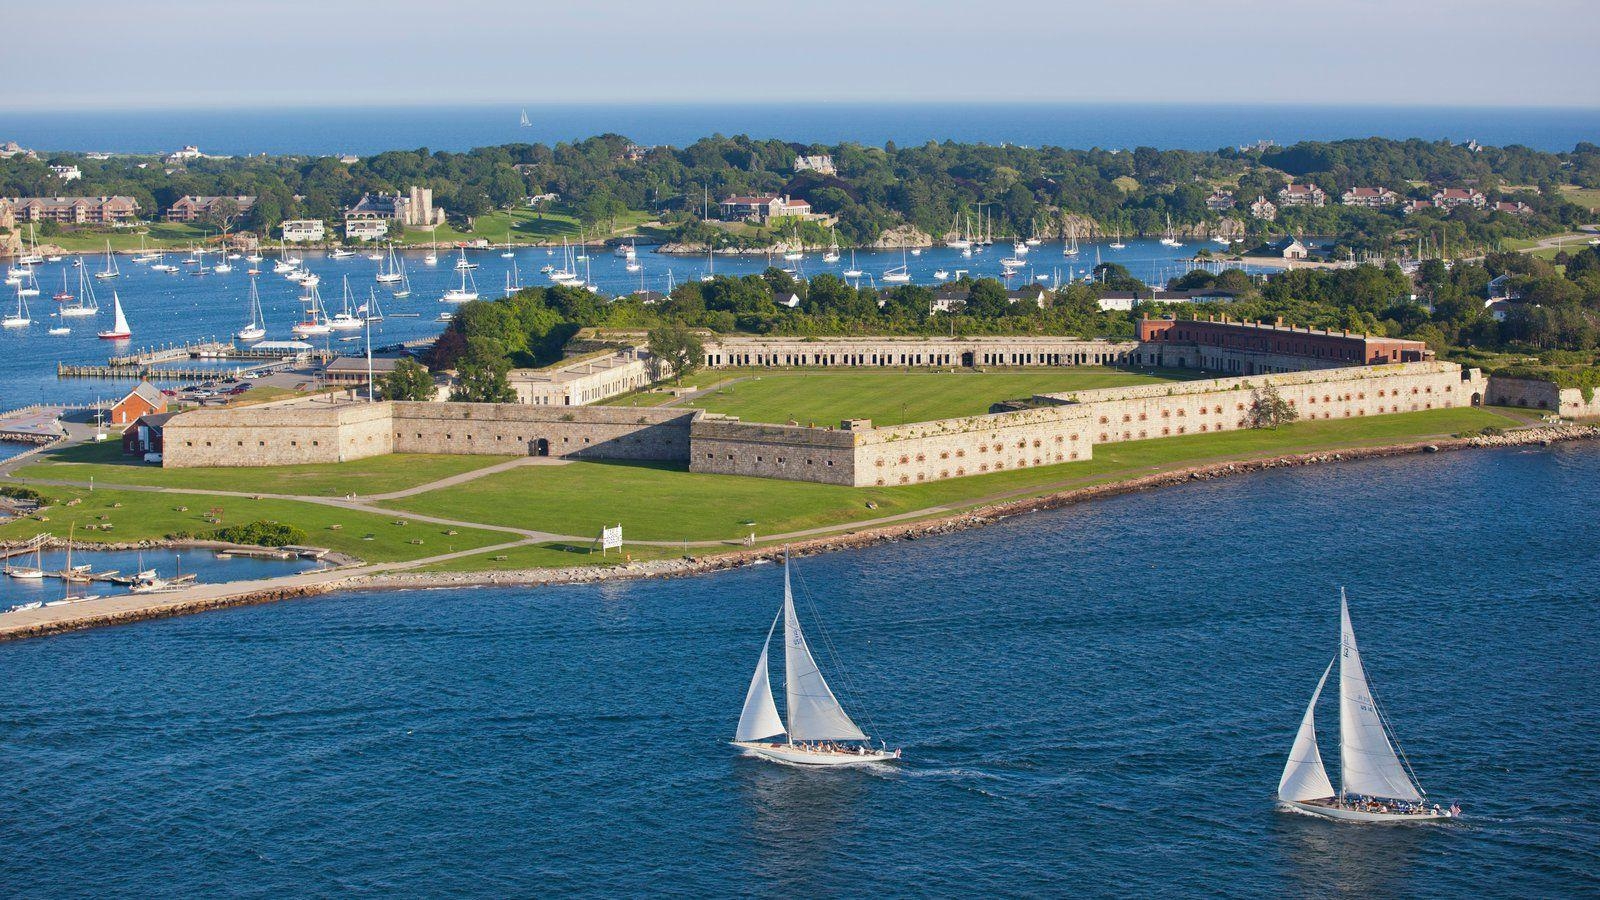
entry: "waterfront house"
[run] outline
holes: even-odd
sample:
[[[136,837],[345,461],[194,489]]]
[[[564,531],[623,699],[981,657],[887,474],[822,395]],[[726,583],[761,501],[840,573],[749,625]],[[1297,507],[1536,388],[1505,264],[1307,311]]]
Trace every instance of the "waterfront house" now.
[[[1274,221],[1277,213],[1277,206],[1263,197],[1259,196],[1249,207],[1252,217],[1268,221]]]
[[[1232,209],[1235,204],[1234,196],[1231,191],[1217,190],[1207,197],[1206,204],[1208,210],[1215,212],[1224,212]]]
[[[127,455],[142,456],[153,453],[160,454],[163,448],[163,434],[166,422],[179,413],[173,412],[142,415],[126,428],[122,435],[122,452]]]
[[[1291,183],[1278,192],[1279,203],[1281,207],[1308,206],[1313,207],[1321,207],[1325,205],[1326,199],[1326,194],[1321,188],[1313,184],[1297,184]]]
[[[743,196],[735,194],[719,202],[720,217],[726,221],[741,221],[752,220],[763,222],[776,218],[791,217],[808,217],[811,212],[811,205],[803,199],[792,199],[788,196],[766,195]]]
[[[1441,208],[1452,209],[1461,206],[1469,206],[1480,209],[1486,205],[1487,199],[1484,194],[1474,189],[1446,188],[1436,192],[1433,196],[1434,205]]]
[[[313,219],[284,220],[280,225],[280,229],[283,240],[296,243],[307,242],[319,242],[325,239],[325,226],[323,220]]]
[[[971,292],[970,288],[959,286],[945,286],[937,289],[933,299],[930,304],[930,313],[959,311],[963,307],[970,296]]]
[[[226,196],[212,196],[186,195],[173,203],[165,215],[166,220],[172,222],[193,222],[209,218],[215,214],[228,217],[246,214],[255,204],[257,197],[248,195]]]
[[[382,220],[396,223],[409,227],[428,228],[445,223],[445,209],[434,206],[431,189],[412,186],[405,195],[383,193],[363,195],[358,202],[344,212],[348,233],[351,220]]]
[[[1370,208],[1379,208],[1391,205],[1399,201],[1399,195],[1384,187],[1353,187],[1342,194],[1341,201],[1343,205]]]
[[[1026,286],[1006,292],[1008,303],[1014,304],[1019,302],[1032,303],[1043,310],[1049,295],[1049,290],[1035,284]]]
[[[199,159],[205,157],[195,145],[187,145],[180,149],[170,154],[163,159],[168,164],[179,164],[191,159]]]
[[[42,197],[20,198],[10,201],[19,221],[30,222],[51,221],[64,224],[113,224],[134,221],[140,206],[131,196],[103,196],[99,197]]]
[[[1296,260],[1306,259],[1308,255],[1307,247],[1296,238],[1291,236],[1275,244],[1273,249],[1285,259]]]
[[[345,225],[345,240],[373,241],[385,238],[389,232],[390,220],[379,218],[346,218]]]
[[[51,165],[49,168],[53,175],[64,183],[79,179],[83,176],[79,167],[75,165]]]
[[[129,425],[142,416],[165,412],[167,408],[167,398],[148,381],[142,381],[111,408],[110,423],[116,425]]]

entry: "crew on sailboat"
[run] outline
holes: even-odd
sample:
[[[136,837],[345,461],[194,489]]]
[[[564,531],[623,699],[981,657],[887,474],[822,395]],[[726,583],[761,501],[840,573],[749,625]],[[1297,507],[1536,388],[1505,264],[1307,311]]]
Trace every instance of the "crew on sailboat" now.
[[[899,759],[902,751],[870,747],[870,739],[845,712],[825,680],[810,651],[795,610],[787,557],[784,566],[784,601],[766,636],[732,744],[767,759],[801,765],[838,766]],[[768,646],[781,618],[783,625],[787,724],[778,713],[769,680]]]

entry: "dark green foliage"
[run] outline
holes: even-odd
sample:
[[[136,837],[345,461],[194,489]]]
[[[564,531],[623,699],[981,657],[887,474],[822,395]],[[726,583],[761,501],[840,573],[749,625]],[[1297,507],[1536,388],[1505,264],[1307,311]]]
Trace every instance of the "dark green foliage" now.
[[[433,399],[435,389],[433,380],[427,369],[411,358],[407,357],[400,359],[394,370],[379,380],[378,387],[383,398],[390,400],[426,401]]]
[[[307,539],[306,531],[297,526],[272,521],[258,520],[247,524],[221,528],[211,533],[211,539],[240,544],[269,547],[280,547],[290,545],[303,545]]]

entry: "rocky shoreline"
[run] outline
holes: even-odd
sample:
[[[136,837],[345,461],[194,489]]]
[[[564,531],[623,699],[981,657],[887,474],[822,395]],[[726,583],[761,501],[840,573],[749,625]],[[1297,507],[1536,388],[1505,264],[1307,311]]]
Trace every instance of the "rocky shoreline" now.
[[[674,559],[635,562],[613,567],[583,566],[561,569],[508,570],[499,572],[339,574],[339,569],[328,571],[329,579],[312,583],[278,584],[192,599],[168,597],[138,608],[92,612],[0,629],[0,640],[42,636],[61,632],[351,590],[413,590],[476,586],[528,586],[590,583],[613,580],[685,577],[710,573],[778,559],[783,551],[776,547],[726,550]],[[1311,452],[1195,465],[1119,481],[1071,489],[1044,496],[1004,502],[937,518],[791,542],[788,551],[801,556],[858,548],[897,540],[912,540],[982,527],[1013,516],[1195,481],[1213,480],[1271,469],[1449,451],[1549,445],[1562,442],[1600,439],[1600,426],[1565,424],[1533,427],[1499,434]],[[172,547],[174,543],[154,541],[125,545],[131,547]]]

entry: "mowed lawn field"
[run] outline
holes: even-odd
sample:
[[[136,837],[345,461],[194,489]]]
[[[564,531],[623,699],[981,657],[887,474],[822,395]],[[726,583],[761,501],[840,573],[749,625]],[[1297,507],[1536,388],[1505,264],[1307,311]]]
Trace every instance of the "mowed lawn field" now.
[[[342,497],[351,494],[368,495],[385,493],[417,486],[506,461],[510,456],[463,456],[420,454],[399,454],[340,463],[249,468],[165,468],[122,455],[119,441],[109,441],[98,444],[80,444],[46,452],[16,473],[19,478],[79,482],[113,485],[117,484],[310,496]]]
[[[699,408],[756,422],[836,425],[844,418],[867,418],[878,424],[898,424],[983,414],[997,401],[1030,397],[1034,394],[1155,383],[1172,380],[1173,373],[1086,367],[979,372],[795,370],[759,370],[728,373],[725,378],[703,381],[708,384],[722,383],[709,394],[681,404],[684,408]]]
[[[1111,481],[1201,462],[1433,438],[1489,425],[1512,426],[1520,422],[1488,409],[1466,408],[1292,424],[1279,429],[1210,433],[1095,446],[1092,460],[903,486],[860,488],[722,475],[694,474],[675,464],[573,462],[565,465],[526,467],[488,475],[467,483],[382,503],[387,508],[586,538],[609,524],[623,524],[625,539],[648,541],[733,541],[755,532],[759,539],[810,529],[840,529],[857,522],[901,514],[951,509]]]

